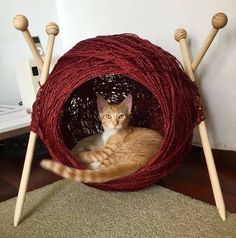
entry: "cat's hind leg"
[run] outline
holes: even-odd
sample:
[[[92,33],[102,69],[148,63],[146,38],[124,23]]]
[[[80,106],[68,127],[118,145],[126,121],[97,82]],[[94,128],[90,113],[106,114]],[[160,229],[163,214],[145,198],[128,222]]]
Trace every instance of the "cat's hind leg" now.
[[[82,162],[90,165],[92,169],[95,169],[101,166],[104,167],[106,167],[111,164],[111,157],[116,147],[113,145],[104,145],[106,146],[101,146],[95,150],[93,151],[76,151],[75,154],[76,158],[80,161]]]
[[[93,151],[79,151],[75,153],[75,155],[81,162],[88,163],[88,164],[94,162],[100,162],[102,161],[108,156],[107,153],[106,153],[101,150],[97,150]]]

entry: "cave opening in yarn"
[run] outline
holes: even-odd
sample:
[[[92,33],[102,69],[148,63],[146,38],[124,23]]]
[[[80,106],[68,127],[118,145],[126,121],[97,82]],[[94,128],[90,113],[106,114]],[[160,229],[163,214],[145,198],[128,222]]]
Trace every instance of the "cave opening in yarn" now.
[[[73,91],[63,106],[60,121],[60,131],[66,146],[70,149],[80,140],[88,136],[103,132],[97,109],[96,100],[98,95],[102,96],[110,103],[116,104],[121,102],[130,93],[133,97],[132,115],[130,125],[136,127],[144,127],[154,129],[163,132],[163,119],[160,105],[152,93],[145,87],[141,84],[122,75],[105,75],[89,80]]]

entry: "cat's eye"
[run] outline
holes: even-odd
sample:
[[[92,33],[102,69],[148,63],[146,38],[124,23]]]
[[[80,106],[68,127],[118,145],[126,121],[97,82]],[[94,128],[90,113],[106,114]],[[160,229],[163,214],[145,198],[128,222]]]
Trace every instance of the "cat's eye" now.
[[[118,119],[122,119],[126,116],[124,114],[120,114],[118,117]]]
[[[111,115],[110,114],[106,114],[105,116],[107,119],[111,119]]]

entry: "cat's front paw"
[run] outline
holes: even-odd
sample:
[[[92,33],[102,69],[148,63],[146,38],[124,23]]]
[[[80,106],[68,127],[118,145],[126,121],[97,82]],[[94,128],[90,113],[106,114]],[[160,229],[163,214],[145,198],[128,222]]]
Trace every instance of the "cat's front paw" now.
[[[101,163],[102,162],[100,162],[96,161],[98,162],[93,162],[89,164],[89,168],[92,169],[96,169],[100,167]]]
[[[87,145],[86,147],[85,145],[84,151],[93,151],[97,148],[92,145]]]

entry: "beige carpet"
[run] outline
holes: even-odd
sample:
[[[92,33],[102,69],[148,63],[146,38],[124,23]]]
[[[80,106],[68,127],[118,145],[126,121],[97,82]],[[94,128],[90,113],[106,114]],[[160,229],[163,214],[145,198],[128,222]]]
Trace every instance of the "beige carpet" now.
[[[15,202],[15,198],[4,202],[0,203],[0,238],[42,238],[46,237],[53,238],[65,238],[69,237],[82,238],[84,237],[89,238],[97,237],[101,238],[126,237],[141,237],[145,238],[152,237],[187,237],[191,238],[198,237],[204,238],[209,237],[219,238],[236,237],[236,214],[227,213],[227,220],[223,223],[219,217],[215,207],[174,192],[159,186],[155,186],[138,192],[128,193],[105,192],[91,188],[81,184],[64,180],[55,183],[27,194],[22,223],[16,228],[13,227],[13,217]]]

